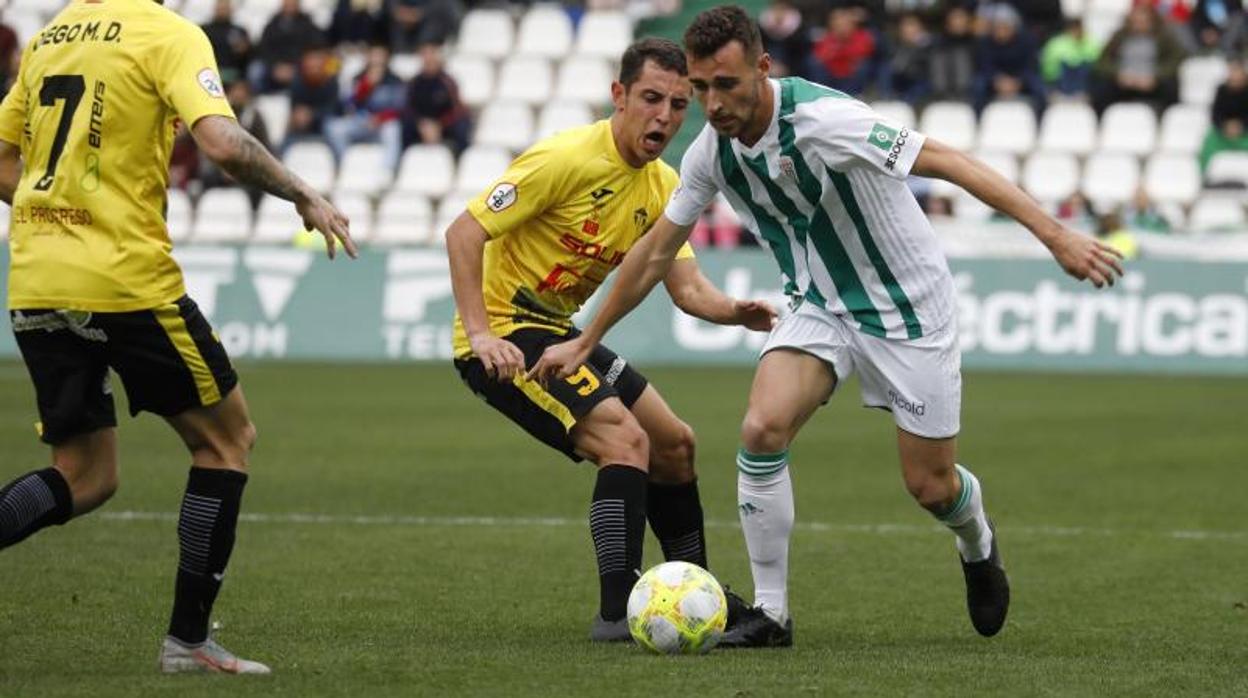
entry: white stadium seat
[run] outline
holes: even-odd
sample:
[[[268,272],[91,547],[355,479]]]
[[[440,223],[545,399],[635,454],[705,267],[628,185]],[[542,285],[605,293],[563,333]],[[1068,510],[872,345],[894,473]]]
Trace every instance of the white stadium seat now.
[[[1097,118],[1095,112],[1087,104],[1072,102],[1061,102],[1050,105],[1045,112],[1040,125],[1039,149],[1044,152],[1058,152],[1085,155],[1095,150],[1097,132]]]
[[[1248,187],[1248,152],[1227,151],[1215,154],[1209,162],[1205,175],[1206,181],[1212,184],[1222,184],[1233,183]]]
[[[510,54],[514,38],[514,28],[510,15],[503,9],[474,9],[466,14],[461,24],[456,47],[456,54],[481,56],[493,59],[502,59]]]
[[[1135,193],[1139,185],[1139,161],[1133,156],[1120,153],[1098,153],[1089,157],[1085,165],[1082,181],[1082,191],[1097,210],[1109,209],[1130,199]]]
[[[367,58],[363,52],[352,50],[340,51],[340,65],[338,73],[339,90],[342,95],[349,95],[352,90],[352,84],[356,76],[366,68]]]
[[[427,244],[429,240],[432,215],[432,208],[427,198],[403,192],[393,192],[381,200],[378,207],[374,233],[371,240],[373,244],[392,245],[418,245]]]
[[[404,153],[400,162],[399,172],[394,184],[394,190],[438,197],[450,190],[455,171],[454,157],[448,147],[440,144],[417,144],[409,147]]]
[[[190,239],[197,243],[229,243],[246,241],[250,236],[252,224],[252,211],[250,197],[240,188],[215,188],[208,190],[200,197]]]
[[[367,243],[371,241],[374,228],[374,212],[372,204],[368,197],[358,194],[341,193],[334,196],[333,203],[348,218],[351,236],[358,243]]]
[[[993,216],[994,212],[992,208],[976,198],[972,194],[961,189],[957,189],[952,196],[952,211],[954,216],[960,219],[968,221],[987,221]]]
[[[422,63],[420,56],[416,54],[405,54],[399,53],[392,56],[390,66],[393,72],[404,81],[409,81],[419,73]]]
[[[549,61],[543,58],[530,56],[511,58],[503,62],[499,74],[496,98],[503,101],[518,101],[533,106],[539,105],[549,100],[553,91],[553,73]]]
[[[538,119],[536,138],[541,139],[567,129],[589,124],[595,120],[593,110],[582,102],[557,101],[546,105],[542,109]]]
[[[473,145],[466,149],[459,159],[456,185],[452,191],[467,191],[479,193],[501,176],[506,170],[511,161],[511,157],[507,150],[498,147]]]
[[[1199,56],[1186,59],[1180,64],[1179,75],[1180,101],[1184,103],[1207,106],[1212,104],[1218,88],[1226,78],[1227,72],[1226,60],[1220,56]]]
[[[392,179],[393,174],[387,166],[385,148],[379,144],[352,144],[344,154],[339,170],[339,174],[335,187],[336,191],[374,195],[388,188]]]
[[[1113,12],[1088,10],[1083,16],[1084,34],[1102,47],[1109,39],[1123,24],[1123,15]]]
[[[981,150],[1011,153],[1016,155],[1025,154],[1034,148],[1036,136],[1036,126],[1035,113],[1029,104],[1019,101],[1000,101],[989,104],[982,113],[979,125],[979,133],[978,146]]]
[[[461,55],[454,55],[447,59],[446,70],[454,79],[459,88],[461,98],[466,105],[472,108],[479,108],[488,102],[493,98],[495,89],[495,69],[490,59],[481,56]]]
[[[920,118],[919,131],[959,150],[969,150],[974,147],[976,140],[976,125],[974,112],[969,105],[959,102],[948,102],[938,101],[929,105],[924,109]]]
[[[1086,7],[1086,11],[1091,12],[1102,12],[1115,14],[1123,18],[1128,13],[1132,6],[1133,0],[1088,0]]]
[[[1061,0],[1060,4],[1062,9],[1062,12],[1065,17],[1082,17],[1088,4],[1088,0]]]
[[[1159,153],[1150,157],[1146,164],[1144,172],[1144,189],[1151,199],[1159,203],[1191,204],[1201,192],[1201,177],[1196,157],[1189,154],[1179,154]]]
[[[285,94],[275,94],[273,95],[261,95],[255,98],[255,105],[265,124],[271,145],[276,149],[284,142],[289,120],[290,108],[290,97]]]
[[[532,142],[534,133],[534,120],[532,110],[528,105],[522,103],[495,101],[486,106],[479,117],[475,132],[474,143],[489,146],[498,146],[513,151],[523,150]]]
[[[557,99],[576,100],[595,105],[605,104],[611,100],[610,86],[614,77],[610,66],[605,59],[589,56],[573,56],[564,61],[560,67],[554,95]]]
[[[1073,155],[1067,153],[1039,151],[1027,158],[1023,168],[1021,182],[1023,188],[1041,203],[1052,205],[1061,202],[1077,191],[1079,187],[1079,163]]]
[[[1195,232],[1243,232],[1248,223],[1242,203],[1237,198],[1212,195],[1206,195],[1197,200],[1191,210],[1188,221],[1188,227]]]
[[[433,245],[445,245],[445,232],[452,222],[462,213],[470,199],[480,193],[473,191],[460,190],[451,193],[441,199],[438,203],[432,229],[429,240]]]
[[[165,217],[167,229],[171,240],[176,243],[189,239],[193,222],[193,207],[190,198],[185,191],[178,189],[171,189],[167,193]],[[6,208],[3,218],[7,225],[9,216]]]
[[[582,17],[577,35],[575,53],[582,55],[596,56],[617,62],[632,40],[634,32],[631,19],[624,12],[606,11],[588,11]]]
[[[524,15],[520,23],[514,55],[531,55],[557,59],[571,53],[573,42],[573,27],[568,15],[560,5],[536,5]]]
[[[290,245],[303,226],[293,204],[275,196],[264,195],[257,209],[255,223],[251,237],[252,243],[282,245]]]
[[[1157,129],[1156,116],[1152,108],[1142,103],[1125,102],[1110,105],[1102,115],[1100,125],[1099,151],[1104,152],[1113,152],[1126,153],[1137,156],[1143,156],[1153,151],[1156,144],[1156,133]]]
[[[908,103],[901,101],[878,101],[870,104],[871,108],[881,116],[888,120],[909,128],[914,128],[917,122],[914,110]]]
[[[33,8],[25,8],[9,7],[4,10],[4,22],[9,25],[17,35],[19,43],[19,49],[34,37],[46,24],[39,13]],[[60,10],[59,3],[56,11]]]
[[[335,165],[333,153],[327,144],[319,141],[301,141],[292,144],[283,155],[282,162],[306,181],[316,190],[326,194],[331,190],[335,181]]]
[[[1012,183],[1017,183],[1019,179],[1019,167],[1017,158],[1009,152],[976,152],[975,156]]]
[[[211,21],[216,0],[182,0],[179,7],[177,8],[177,12],[188,20],[197,25],[201,25]],[[30,0],[22,0],[23,4],[33,2]],[[56,3],[61,6],[67,3]],[[33,0],[37,4],[41,0]]]
[[[1210,116],[1208,107],[1186,104],[1176,104],[1169,107],[1162,116],[1160,137],[1158,147],[1160,151],[1181,154],[1197,154],[1210,127]]]
[[[0,201],[0,240],[7,240],[10,226],[11,224],[11,208],[6,204]]]

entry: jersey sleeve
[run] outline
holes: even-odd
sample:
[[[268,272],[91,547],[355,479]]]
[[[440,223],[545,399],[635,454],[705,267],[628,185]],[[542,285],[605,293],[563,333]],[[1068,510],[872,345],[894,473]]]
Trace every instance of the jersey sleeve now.
[[[151,67],[160,96],[189,128],[204,116],[219,115],[233,119],[235,116],[226,98],[211,45],[202,30],[191,24],[178,21],[170,24],[170,31],[162,51],[156,53],[160,57]]]
[[[711,202],[717,192],[717,187],[712,176],[712,168],[715,164],[709,125],[687,150],[682,159],[680,176],[681,182],[673,193],[665,211],[665,217],[680,226],[692,226],[701,214]]]
[[[482,194],[468,201],[467,210],[482,226],[491,238],[497,238],[544,212],[552,202],[559,200],[560,186],[571,177],[569,158],[557,156],[559,151],[543,147],[539,144],[524,152],[512,162],[504,174]]]
[[[800,115],[813,119],[808,137],[827,165],[835,169],[866,168],[899,179],[907,178],[926,137],[916,131],[879,114],[860,101],[847,99],[823,99],[798,108],[806,113]]]
[[[24,71],[19,68],[15,81],[0,105],[0,140],[21,146],[25,126],[27,90],[23,77]],[[20,66],[24,67],[29,65],[28,50],[24,52]]]

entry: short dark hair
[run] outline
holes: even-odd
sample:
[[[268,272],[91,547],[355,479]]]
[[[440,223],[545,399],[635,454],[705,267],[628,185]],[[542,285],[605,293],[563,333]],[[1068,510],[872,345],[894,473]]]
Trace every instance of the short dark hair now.
[[[756,22],[742,7],[735,5],[724,5],[703,11],[697,15],[687,29],[683,38],[685,48],[692,58],[699,59],[709,57],[734,40],[740,42],[747,58],[752,58],[761,54],[762,44],[760,31]]]
[[[668,39],[653,37],[645,37],[634,42],[627,48],[622,57],[618,80],[627,88],[638,80],[648,59],[661,69],[675,72],[682,76],[688,76],[687,60],[684,53],[678,44]]]

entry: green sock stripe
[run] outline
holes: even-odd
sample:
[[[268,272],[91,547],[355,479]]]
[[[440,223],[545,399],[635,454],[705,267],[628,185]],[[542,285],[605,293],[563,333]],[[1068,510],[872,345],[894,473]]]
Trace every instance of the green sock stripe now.
[[[777,454],[751,454],[743,449],[738,451],[737,466],[740,472],[752,477],[765,477],[779,472],[787,466],[787,450]]]
[[[961,465],[954,465],[960,480],[960,493],[956,502],[943,514],[938,517],[942,520],[948,520],[956,517],[962,512],[970,501],[974,484],[967,471]]]
[[[761,454],[751,453],[743,448],[739,448],[737,456],[739,461],[743,460],[752,464],[759,465],[769,465],[778,463],[787,462],[788,454],[787,449],[777,453]]]

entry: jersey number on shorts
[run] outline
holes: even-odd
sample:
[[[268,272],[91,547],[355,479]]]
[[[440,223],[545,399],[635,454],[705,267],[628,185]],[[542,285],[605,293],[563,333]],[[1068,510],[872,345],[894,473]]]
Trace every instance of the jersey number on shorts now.
[[[577,372],[564,379],[567,383],[578,388],[577,393],[582,396],[588,396],[594,392],[600,385],[600,381],[586,365],[582,365]]]
[[[33,188],[38,191],[48,191],[54,180],[58,163],[67,140],[74,115],[85,92],[85,81],[82,75],[54,75],[45,77],[40,92],[40,105],[52,108],[60,99],[65,101],[55,136],[50,151],[48,164],[44,174]]]

